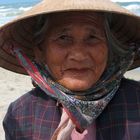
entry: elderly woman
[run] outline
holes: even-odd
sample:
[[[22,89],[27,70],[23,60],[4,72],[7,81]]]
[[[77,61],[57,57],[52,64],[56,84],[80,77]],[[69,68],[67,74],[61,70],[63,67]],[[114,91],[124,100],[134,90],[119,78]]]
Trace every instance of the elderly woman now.
[[[128,11],[109,1],[96,0],[87,0],[83,1],[75,0],[60,0],[54,1],[44,0],[21,17],[6,25],[0,28],[0,34],[1,60],[0,62],[1,66],[12,71],[24,74],[28,73],[31,77],[35,88],[18,99],[11,104],[5,117],[3,124],[6,136],[6,140],[90,140],[135,140],[140,139],[140,83],[123,78],[124,73],[130,69],[140,66],[140,58],[139,54],[140,44],[140,18],[134,15]],[[20,62],[19,66],[17,59]]]

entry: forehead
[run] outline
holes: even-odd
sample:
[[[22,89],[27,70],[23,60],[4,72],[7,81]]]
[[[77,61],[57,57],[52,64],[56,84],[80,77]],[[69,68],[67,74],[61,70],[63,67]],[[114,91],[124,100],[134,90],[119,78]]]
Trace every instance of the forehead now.
[[[82,24],[93,25],[94,27],[101,28],[102,30],[104,22],[104,17],[101,13],[93,12],[66,12],[64,13],[56,13],[49,16],[49,26],[53,27],[49,29],[51,29],[59,27],[66,26],[73,24]]]

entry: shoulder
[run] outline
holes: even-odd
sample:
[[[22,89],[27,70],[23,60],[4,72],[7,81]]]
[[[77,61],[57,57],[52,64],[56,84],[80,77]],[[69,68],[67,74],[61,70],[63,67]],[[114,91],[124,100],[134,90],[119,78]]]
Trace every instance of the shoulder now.
[[[97,130],[98,134],[99,132],[103,135],[102,136],[107,138],[112,135],[115,136],[115,139],[118,140],[125,138],[123,139],[128,139],[128,135],[129,133],[129,138],[131,138],[134,140],[135,140],[140,137],[140,94],[140,83],[136,81],[123,78],[121,82],[120,86],[118,90],[113,98],[105,109],[103,113],[99,116],[96,122],[97,126],[98,126]],[[118,135],[115,134],[120,134]]]
[[[33,116],[35,111],[41,110],[42,111],[43,111],[50,107],[55,108],[56,106],[56,101],[51,98],[46,94],[39,88],[38,87],[33,89],[32,90],[20,97],[18,99],[11,103],[8,109],[7,115],[11,117],[18,118],[22,116]]]
[[[6,114],[4,119],[3,122],[4,129],[7,137],[13,139],[18,137],[19,139],[25,137],[26,137],[29,139],[30,139],[35,136],[36,133],[40,134],[40,137],[45,137],[44,140],[46,137],[50,137],[52,131],[54,131],[58,125],[60,118],[60,114],[59,109],[56,105],[56,101],[52,99],[48,96],[39,88],[36,88],[27,93],[22,96],[15,101],[11,103]],[[50,132],[44,134],[44,132],[48,132],[46,131]],[[52,125],[51,127],[49,126]]]
[[[19,110],[25,109],[28,108],[34,104],[36,104],[40,102],[41,103],[45,103],[43,104],[48,103],[46,102],[50,100],[50,99],[41,89],[37,87],[37,88],[32,89],[32,90],[26,93],[22,96],[18,98],[18,99],[13,102],[12,102],[10,106],[12,106],[12,110],[13,112]]]
[[[110,103],[109,107],[114,108],[115,111],[116,110],[120,110],[121,107],[122,109],[123,110],[130,110],[134,111],[135,110],[133,109],[138,110],[140,109],[140,82],[128,79],[123,78],[120,84],[120,86],[118,90],[113,98]],[[116,106],[117,109],[115,109]]]
[[[140,102],[140,82],[128,79],[123,78],[121,82],[120,87],[117,93],[119,97],[124,99],[124,101],[131,103],[136,103]]]
[[[128,79],[124,78],[123,78],[120,85],[120,89],[132,91],[133,90],[134,91],[135,90],[139,90],[140,92],[140,82]]]

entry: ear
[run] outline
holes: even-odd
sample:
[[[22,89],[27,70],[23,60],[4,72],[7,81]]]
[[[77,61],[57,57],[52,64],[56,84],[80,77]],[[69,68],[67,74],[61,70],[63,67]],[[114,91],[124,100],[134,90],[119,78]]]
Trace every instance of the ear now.
[[[34,47],[33,49],[35,57],[35,60],[40,63],[44,62],[45,57],[44,59],[44,57],[43,50],[38,47]]]

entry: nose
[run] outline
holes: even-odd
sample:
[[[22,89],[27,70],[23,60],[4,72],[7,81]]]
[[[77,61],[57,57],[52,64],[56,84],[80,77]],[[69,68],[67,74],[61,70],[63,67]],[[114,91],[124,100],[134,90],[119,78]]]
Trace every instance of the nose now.
[[[83,44],[79,42],[80,43],[75,43],[75,45],[73,45],[70,51],[69,55],[69,59],[75,61],[79,61],[80,62],[84,61],[88,59],[88,53],[86,49],[85,48],[84,44]]]

